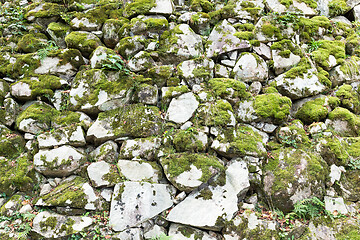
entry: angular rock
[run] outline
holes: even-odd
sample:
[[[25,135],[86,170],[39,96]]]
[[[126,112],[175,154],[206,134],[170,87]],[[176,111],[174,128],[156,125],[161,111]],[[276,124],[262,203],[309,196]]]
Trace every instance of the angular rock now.
[[[118,153],[118,146],[115,142],[111,141],[108,141],[102,144],[89,154],[89,158],[94,160],[95,161],[104,161],[110,163],[114,163],[117,159],[119,154]]]
[[[87,167],[87,171],[89,178],[92,183],[93,187],[109,187],[113,186],[121,181],[120,176],[120,175],[117,170],[116,167],[104,161],[97,161],[99,162],[92,163]]]
[[[240,200],[246,193],[250,186],[247,167],[245,162],[239,161],[230,161],[224,173],[217,176],[215,183],[197,191],[193,192],[171,210],[167,218],[168,221],[216,231],[220,230],[223,227],[222,220],[230,220],[238,209],[238,195]]]
[[[135,227],[153,217],[172,206],[172,191],[171,186],[166,184],[152,184],[144,182],[143,183],[131,182],[123,182],[115,185],[114,193],[112,198],[109,222],[110,226],[116,231],[122,231],[128,228]]]
[[[134,160],[133,161],[125,160],[120,159],[117,164],[117,166],[122,177],[129,181],[138,182],[143,182],[160,183],[161,179],[163,178],[161,169],[159,165],[154,162],[149,162]]]
[[[164,172],[167,178],[175,187],[181,191],[189,192],[193,190],[209,180],[212,177],[224,169],[223,165],[217,158],[212,156],[208,156],[204,154],[184,153],[178,154],[171,154],[164,158],[160,158],[160,162],[164,170]]]
[[[44,211],[37,214],[35,218],[33,219],[32,230],[38,234],[42,237],[47,238],[59,238],[69,236],[85,230],[92,225],[93,221],[90,217],[70,216],[66,216],[54,213],[51,213],[47,211]]]
[[[153,106],[151,107],[147,107],[141,104],[130,104],[132,105],[127,105],[122,108],[111,110],[100,114],[95,122],[89,129],[87,133],[87,138],[96,142],[103,142],[107,140],[115,139],[121,137],[148,137],[152,135],[156,135],[160,133],[162,123],[159,109]]]
[[[267,80],[268,76],[268,68],[266,63],[262,58],[255,54],[249,53],[242,53],[236,63],[235,67],[233,68],[234,78],[241,81],[246,82],[260,81],[261,82]]]
[[[47,176],[54,177],[63,177],[68,176],[75,172],[79,168],[82,163],[86,161],[86,156],[74,148],[70,146],[65,145],[51,150],[40,150],[34,157],[34,165],[36,170],[43,174]]]
[[[214,27],[207,40],[205,57],[211,58],[227,52],[230,52],[236,50],[246,51],[250,49],[251,46],[249,42],[245,40],[241,40],[233,35],[238,31],[226,20],[223,20],[220,24]]]
[[[148,52],[143,51],[139,51],[135,56],[131,58],[127,65],[131,71],[135,72],[144,71],[153,66],[155,63],[154,61]]]
[[[155,159],[157,151],[160,148],[161,144],[161,139],[159,138],[140,138],[142,139],[137,139],[125,140],[122,145],[120,151],[120,156],[121,158],[130,159],[145,159],[150,161]]]
[[[54,188],[50,193],[44,195],[37,199],[35,204],[36,206],[59,207],[66,207],[74,209],[97,210],[101,209],[103,202],[99,196],[85,179],[78,176],[71,176],[61,181],[59,185]]]
[[[216,235],[212,236],[208,233],[204,231],[202,231],[198,229],[183,225],[174,223],[173,222],[170,226],[168,236],[174,239],[181,240],[188,240],[186,239],[195,240],[216,240],[218,239]]]
[[[135,100],[136,98],[137,102],[149,105],[155,105],[156,107],[158,100],[158,90],[157,86],[154,86],[146,84],[142,84],[139,88],[136,95]]]
[[[193,93],[185,93],[176,98],[173,98],[171,102],[167,111],[167,119],[176,123],[184,123],[190,119],[198,107],[199,103]]]
[[[96,68],[100,69],[104,67],[104,64],[110,64],[109,60],[108,59],[113,56],[117,56],[116,52],[111,49],[102,46],[98,46],[92,53],[90,59],[90,64],[91,68]]]
[[[215,102],[208,102],[204,104],[201,104],[197,112],[197,116],[199,119],[201,124],[205,126],[235,126],[236,122],[232,107],[230,103],[225,100],[219,100]]]
[[[347,213],[348,215],[348,210],[345,203],[344,202],[343,198],[340,197],[336,198],[325,196],[324,199],[325,206],[325,210],[329,211],[329,212],[334,214],[335,210],[338,213],[346,215]]]
[[[99,46],[103,46],[101,41],[97,36],[92,33],[83,31],[74,31],[65,37],[65,41],[68,48],[74,48],[80,50],[84,57],[89,57],[92,52]]]
[[[210,79],[213,78],[213,74],[214,64],[213,60],[205,58],[204,59],[200,58],[202,59],[188,60],[183,62],[178,65],[177,68],[180,78],[184,79],[190,87],[191,87],[196,84],[200,84],[206,82]]]
[[[157,5],[150,9],[149,13],[156,14],[171,15],[174,10],[174,2],[173,4],[172,0],[156,0],[155,3]]]
[[[81,126],[77,126],[73,125],[75,126],[71,126],[64,128],[56,129],[55,131],[51,132],[46,132],[41,134],[37,137],[38,145],[40,149],[45,148],[51,148],[57,146],[65,145],[69,145],[77,147],[81,146],[85,146],[86,144],[85,138],[83,130]]]

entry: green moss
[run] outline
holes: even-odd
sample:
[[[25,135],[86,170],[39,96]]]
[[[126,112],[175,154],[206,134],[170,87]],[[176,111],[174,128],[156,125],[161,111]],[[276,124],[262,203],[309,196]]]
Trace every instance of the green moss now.
[[[57,226],[58,221],[56,217],[50,216],[52,217],[48,217],[45,221],[41,221],[39,225],[40,225],[41,231],[47,231],[49,227],[51,231],[52,230],[55,230],[56,224]]]
[[[254,36],[253,32],[249,31],[244,31],[240,32],[236,32],[234,35],[236,37],[243,40],[250,40],[254,38]]]
[[[205,200],[209,200],[212,199],[213,194],[211,190],[207,188],[203,188],[205,189],[200,190],[199,194],[195,197],[196,199],[201,198]]]
[[[59,38],[63,38],[69,33],[71,29],[70,26],[67,25],[60,22],[51,22],[48,26],[48,30],[50,30],[55,36]]]
[[[1,174],[0,181],[0,192],[4,192],[8,195],[12,195],[17,190],[25,192],[28,192],[32,190],[32,185],[34,184],[34,180],[32,178],[30,173],[32,168],[31,166],[32,164],[30,161],[29,156],[23,155],[14,160],[10,160],[0,157],[0,169]]]
[[[316,1],[312,0],[299,0],[299,2],[303,2],[308,6],[314,9],[318,8],[316,7],[318,6]]]
[[[240,31],[252,31],[256,28],[255,27],[252,23],[238,23],[240,24],[235,24],[234,27]]]
[[[303,122],[307,124],[312,124],[310,123],[316,122],[323,121],[326,117],[328,113],[328,110],[326,106],[324,106],[325,102],[325,98],[319,98],[312,100],[305,103],[298,111],[295,116]]]
[[[271,50],[279,50],[280,52],[289,51],[296,55],[300,56],[302,55],[301,50],[301,49],[294,44],[291,40],[285,39],[280,41],[279,41],[272,44],[271,46]]]
[[[155,30],[165,30],[169,27],[169,23],[168,23],[167,19],[166,19],[149,18],[144,21],[146,25],[146,27],[148,31]]]
[[[7,75],[13,78],[18,78],[23,75],[25,76],[29,76],[33,74],[34,70],[39,67],[40,67],[41,64],[37,54],[33,53],[28,53],[30,54],[19,55],[15,55],[16,61],[14,64],[10,64],[6,66],[6,70],[5,71],[6,75]]]
[[[342,72],[350,77],[355,76],[359,71],[358,63],[360,60],[360,58],[356,57],[357,56],[353,56],[349,59],[348,59],[345,61],[343,63],[340,67],[340,69]]]
[[[73,208],[84,208],[87,203],[87,196],[84,192],[82,188],[83,184],[87,182],[86,180],[80,177],[76,177],[71,181],[66,181],[61,183],[56,187],[49,193],[41,197],[37,200],[42,199],[46,206],[59,206],[64,207],[69,206]]]
[[[201,106],[200,107],[198,111],[197,117],[199,118],[199,122],[201,125],[212,126],[225,126],[231,123],[232,119],[231,120],[231,115],[229,112],[233,112],[231,104],[225,100],[219,100],[214,103],[209,105],[210,104],[205,104]]]
[[[290,109],[292,104],[291,100],[287,97],[281,96],[280,94],[276,93],[268,93],[270,94],[265,94],[259,95],[255,97],[254,106],[255,112],[260,116],[266,118],[271,118],[275,120],[276,121],[284,121],[288,117]]]
[[[49,105],[35,103],[26,108],[17,118],[16,121],[16,127],[19,127],[20,122],[25,119],[31,118],[39,122],[39,123],[43,123],[50,127],[51,123],[51,120],[54,115],[56,115],[56,109],[51,108]]]
[[[186,130],[180,130],[175,134],[173,138],[173,142],[175,147],[178,152],[200,152],[205,151],[206,146],[199,140],[197,138],[198,133],[195,128],[190,128]]]
[[[279,2],[287,8],[291,7],[290,6],[291,4],[292,6],[293,2],[292,0],[280,0]]]
[[[177,153],[175,154],[171,154],[166,158],[161,160],[162,167],[167,166],[166,171],[171,178],[179,176],[183,172],[191,170],[190,166],[193,165],[202,171],[202,175],[199,179],[200,181],[205,182],[209,180],[213,176],[215,171],[211,169],[216,169],[219,171],[223,171],[224,167],[219,161],[216,157],[205,154],[193,153]]]
[[[354,91],[351,85],[345,84],[346,85],[342,85],[336,92],[336,97],[338,97],[341,103],[340,102],[340,106],[346,108],[355,112],[355,113],[359,113],[360,109],[359,102],[359,97],[358,93]]]
[[[222,19],[226,19],[231,18],[236,16],[236,12],[233,10],[236,8],[235,4],[229,2],[229,3],[224,6],[224,7],[220,9],[215,11],[209,12],[209,15],[211,19],[211,23],[214,25],[218,24]]]
[[[285,78],[289,78],[294,79],[297,77],[304,77],[304,74],[307,74],[309,69],[311,69],[311,67],[310,63],[308,59],[304,57],[305,58],[302,58],[298,64],[285,73]]]
[[[124,17],[132,17],[137,15],[144,14],[148,13],[152,8],[156,6],[155,1],[156,0],[134,0],[133,2],[129,3],[126,4],[124,11]]]
[[[22,136],[11,131],[3,126],[0,125],[0,134],[1,132],[0,139],[0,156],[3,156],[10,159],[15,158],[21,154],[24,150],[25,144],[25,142]]]
[[[321,27],[325,29],[330,31],[332,29],[332,25],[330,21],[327,17],[323,16],[316,16],[310,19],[302,17],[301,18],[300,17],[298,22],[294,27],[295,30],[299,30],[300,32],[300,36],[307,41],[311,41],[314,36],[319,36],[319,28]]]
[[[147,137],[159,134],[161,125],[162,124],[161,120],[160,111],[157,107],[152,106],[148,107],[141,104],[131,104],[126,106],[105,112],[100,113],[97,120],[105,120],[110,121],[115,136],[122,137],[128,136],[137,137]]]
[[[275,26],[271,23],[267,21],[265,21],[261,27],[261,32],[266,36],[270,38],[276,37],[279,41],[280,40],[283,38],[281,34],[281,32],[279,28]]]
[[[97,47],[102,46],[101,40],[97,37],[94,35],[89,35],[88,33],[84,32],[78,32],[74,31],[69,34],[65,37],[65,41],[68,47],[70,48],[74,48],[80,50],[85,57],[89,57],[93,50],[95,50]]]
[[[329,15],[332,17],[342,15],[349,11],[351,8],[352,7],[348,6],[345,0],[333,0],[328,3],[329,10]]]
[[[214,5],[210,2],[206,0],[191,0],[190,7],[193,11],[198,11],[207,12],[205,13],[212,11],[214,9]]]
[[[75,220],[71,219],[72,218],[67,218],[66,222],[62,224],[61,229],[60,227],[60,232],[66,232],[67,235],[69,235],[73,233],[74,233],[73,225],[75,224]]]
[[[329,69],[329,60],[329,56],[332,55],[336,58],[337,64],[341,64],[344,60],[346,56],[345,55],[345,43],[341,41],[320,40],[322,41],[318,41],[320,45],[318,50],[312,52],[311,55],[312,59],[318,64],[322,67],[325,68]]]
[[[244,83],[234,79],[224,78],[213,78],[208,81],[209,87],[213,92],[215,96],[223,98],[232,97],[230,98],[235,98],[246,99],[251,96],[249,92],[246,89],[246,87]],[[234,92],[231,90],[233,88]]]
[[[360,121],[360,117],[351,112],[347,109],[341,107],[337,107],[331,112],[329,114],[328,118],[331,120],[340,120],[347,121],[349,126],[351,130],[350,131],[356,134],[359,134]]]
[[[31,53],[35,52],[40,49],[44,47],[45,43],[47,42],[47,38],[45,34],[39,33],[37,34],[27,34],[22,37],[17,44],[20,51],[27,53]]]
[[[31,4],[27,9],[27,13],[25,14],[25,18],[33,17],[40,18],[47,18],[55,16],[60,16],[60,13],[65,12],[66,12],[67,9],[63,6],[55,3],[44,3],[41,10],[35,11],[31,11],[40,5],[40,3],[33,3],[35,4]]]
[[[163,100],[167,100],[172,98],[173,97],[178,96],[184,93],[186,93],[190,91],[188,87],[185,85],[180,85],[182,86],[170,87],[169,87],[167,91],[166,90],[164,97],[163,95]]]
[[[54,93],[53,90],[59,89],[61,86],[60,78],[52,75],[41,75],[38,77],[26,78],[22,80],[19,81],[25,83],[26,83],[30,86],[31,92],[31,97],[34,98],[37,96],[42,96],[47,95],[52,97]],[[17,81],[15,84],[18,83]]]

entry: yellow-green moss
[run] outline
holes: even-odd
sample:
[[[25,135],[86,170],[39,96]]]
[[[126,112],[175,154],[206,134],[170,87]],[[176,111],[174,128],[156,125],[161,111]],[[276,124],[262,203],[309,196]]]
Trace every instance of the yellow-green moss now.
[[[237,32],[233,35],[236,37],[242,40],[250,40],[254,38],[254,33],[250,31],[243,31],[241,32]]]
[[[32,4],[27,8],[27,12],[25,15],[26,18],[28,18],[32,16],[38,18],[47,18],[55,16],[60,16],[60,13],[65,12],[66,12],[67,9],[63,6],[55,3],[50,3],[46,2],[48,3],[44,3],[41,10],[35,11],[29,11],[34,9],[40,5],[40,3],[36,3]]]
[[[65,37],[65,41],[68,47],[70,48],[74,48],[80,50],[85,57],[89,57],[93,50],[95,50],[97,47],[102,46],[101,40],[93,34],[91,38],[87,38],[91,35],[85,32],[78,32],[74,31],[69,34]]]
[[[244,83],[234,79],[224,78],[213,78],[208,81],[209,87],[209,89],[213,92],[215,96],[222,98],[230,97],[235,98],[245,99],[251,96],[251,95],[246,89],[246,87]],[[230,89],[231,89],[235,90],[234,91],[233,93]]]
[[[328,113],[328,110],[326,106],[324,106],[325,100],[324,98],[316,98],[318,99],[311,100],[305,103],[298,111],[295,116],[303,122],[307,124],[311,124],[312,122],[316,122],[323,121],[326,117]]]
[[[19,50],[26,53],[31,53],[35,52],[40,49],[44,47],[45,43],[47,42],[47,38],[45,34],[39,33],[37,34],[27,34],[22,37],[19,41],[17,45]]]
[[[291,100],[287,97],[281,96],[280,94],[276,93],[268,93],[270,94],[265,94],[259,95],[255,97],[254,106],[255,112],[260,116],[266,118],[271,118],[275,120],[276,121],[284,121],[288,117],[290,109],[292,104]]]
[[[342,15],[349,11],[351,8],[352,7],[348,6],[345,0],[333,0],[328,3],[329,10],[329,15],[332,17]]]
[[[292,6],[293,2],[292,0],[280,0],[279,2],[287,8],[291,7],[290,6],[291,4]]]
[[[190,4],[190,8],[194,11],[198,11],[207,12],[205,13],[212,11],[214,9],[214,5],[210,2],[207,0],[191,0]]]
[[[56,224],[57,226],[58,221],[56,217],[50,216],[52,217],[48,217],[45,221],[41,221],[40,224],[39,224],[42,231],[47,231],[49,227],[51,231],[52,230],[55,230]]]
[[[350,128],[350,134],[355,134],[353,133],[357,134],[359,133],[360,123],[360,117],[351,112],[347,109],[341,107],[337,107],[331,112],[329,114],[328,118],[331,120],[340,120],[347,121]]]
[[[231,123],[231,114],[228,112],[234,112],[230,103],[224,100],[219,100],[214,103],[210,104],[205,104],[199,107],[198,113],[197,116],[199,119],[199,124],[209,126],[225,126]]]
[[[336,95],[340,100],[341,103],[340,106],[346,108],[355,112],[355,113],[359,113],[360,109],[359,102],[359,94],[353,90],[352,86],[347,84],[345,84],[340,87],[336,93]]]
[[[296,55],[301,56],[301,49],[294,44],[291,40],[286,39],[279,41],[272,44],[271,46],[271,50],[278,50],[280,51],[280,55],[283,54],[285,54],[281,52],[288,51],[289,51]],[[287,54],[290,55],[290,53]]]
[[[188,128],[190,129],[182,130],[178,130],[175,134],[173,138],[173,141],[175,149],[179,152],[200,152],[205,151],[206,146],[199,140],[197,138],[198,133],[196,129],[194,128]]]
[[[270,38],[275,37],[279,40],[280,40],[284,37],[282,37],[280,29],[272,24],[273,23],[268,22],[264,22],[262,26],[261,27],[261,32],[266,36]]]
[[[38,77],[32,78],[26,78],[22,80],[19,81],[25,83],[26,83],[30,86],[31,92],[31,97],[42,96],[47,95],[52,97],[54,93],[53,90],[59,89],[61,86],[60,78],[52,75],[41,75],[37,78]]]
[[[311,54],[312,59],[323,68],[328,68],[329,70],[329,55],[333,55],[336,59],[337,64],[341,64],[344,61],[345,57],[345,43],[341,41],[320,40],[322,41],[318,41],[320,45],[318,50],[313,51]]]
[[[130,3],[127,3],[124,10],[124,17],[132,17],[136,15],[145,14],[149,12],[152,8],[156,6],[155,1],[156,0],[135,0]]]

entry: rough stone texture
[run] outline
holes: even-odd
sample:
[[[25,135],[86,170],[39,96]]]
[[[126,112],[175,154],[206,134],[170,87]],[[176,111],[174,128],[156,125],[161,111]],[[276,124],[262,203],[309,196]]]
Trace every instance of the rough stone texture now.
[[[158,138],[150,138],[146,139],[133,139],[124,141],[121,147],[120,152],[120,156],[121,158],[130,159],[139,159],[154,160],[154,159],[156,155],[157,151],[161,145],[161,140]]]
[[[65,145],[55,149],[49,150],[40,150],[34,157],[34,165],[36,170],[47,176],[56,177],[60,177],[69,176],[77,170],[82,163],[86,160],[86,156],[73,147]]]
[[[122,231],[131,227],[135,227],[172,206],[172,191],[170,185],[164,184],[157,184],[130,182],[116,184],[111,203],[110,217],[109,222],[110,226],[116,231]]]
[[[93,220],[89,217],[71,216],[65,216],[55,213],[51,213],[47,211],[44,211],[37,214],[33,221],[33,231],[40,235],[41,237],[50,238],[58,238],[72,235],[82,231],[89,227],[93,224]],[[52,222],[49,226],[48,223],[50,221]]]
[[[167,119],[176,123],[184,123],[191,118],[194,112],[195,112],[199,105],[199,103],[193,93],[185,93],[176,98],[173,98],[171,102],[167,111]]]
[[[117,166],[121,175],[129,181],[140,182],[144,181],[154,183],[160,183],[160,180],[162,180],[162,174],[159,166],[155,163],[146,162],[140,161],[134,161],[122,160],[120,159],[117,164]]]
[[[77,147],[81,146],[85,146],[86,144],[84,133],[81,126],[72,126],[64,128],[58,129],[51,133],[49,132],[44,133],[40,134],[37,138],[38,144],[40,149],[47,148],[51,148],[57,146],[65,145],[69,145]]]
[[[253,54],[248,53],[240,56],[234,67],[233,72],[235,77],[234,78],[241,81],[245,82],[260,81],[260,82],[265,81],[268,77],[268,68],[266,62],[260,57],[255,54]]]
[[[89,178],[92,183],[93,187],[100,187],[104,186],[109,187],[113,186],[120,181],[120,176],[116,170],[108,163],[104,161],[100,161],[91,164],[87,167],[87,171]]]
[[[231,161],[228,165],[225,174],[225,182],[223,186],[219,185],[209,186],[200,190],[193,192],[171,210],[167,218],[168,221],[178,223],[189,225],[196,227],[213,230],[219,230],[223,227],[218,219],[229,220],[233,217],[233,215],[238,209],[237,204],[238,200],[238,196],[244,196],[250,186],[247,167],[245,162],[237,161]],[[209,196],[200,196],[206,192],[208,192]],[[209,209],[213,209],[210,212]]]
[[[102,144],[89,154],[89,157],[93,159],[95,161],[104,161],[110,163],[115,162],[117,159],[119,154],[118,153],[118,146],[115,142],[111,141],[108,141]]]

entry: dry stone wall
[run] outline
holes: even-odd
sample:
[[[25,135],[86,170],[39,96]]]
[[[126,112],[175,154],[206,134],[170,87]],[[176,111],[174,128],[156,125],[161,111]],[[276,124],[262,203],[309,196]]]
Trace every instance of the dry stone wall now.
[[[359,2],[350,0],[263,0],[46,0],[0,0],[0,239],[119,239],[123,240],[164,239],[224,240],[267,239],[359,239],[360,163],[360,47]]]

